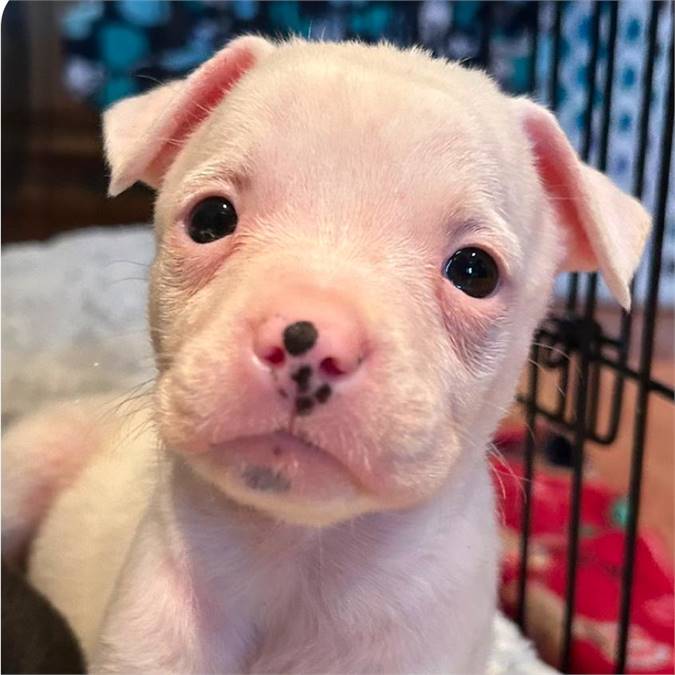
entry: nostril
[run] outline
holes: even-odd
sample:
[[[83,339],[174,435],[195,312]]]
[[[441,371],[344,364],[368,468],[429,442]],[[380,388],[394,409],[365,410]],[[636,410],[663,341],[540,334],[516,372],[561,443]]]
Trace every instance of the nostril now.
[[[308,321],[299,321],[289,325],[284,329],[283,336],[283,340],[284,346],[289,354],[296,356],[300,355],[310,350],[316,343],[318,336],[318,332],[314,324]]]
[[[326,375],[333,377],[337,377],[346,374],[346,371],[341,368],[336,360],[332,357],[327,357],[322,360],[319,365],[320,370]]]
[[[263,355],[263,359],[268,363],[275,366],[281,366],[285,360],[285,355],[283,349],[275,346],[271,348]]]

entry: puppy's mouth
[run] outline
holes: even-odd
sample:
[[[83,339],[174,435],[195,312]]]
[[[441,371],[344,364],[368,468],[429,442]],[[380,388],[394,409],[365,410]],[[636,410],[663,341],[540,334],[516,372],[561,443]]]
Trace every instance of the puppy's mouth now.
[[[227,482],[236,488],[261,494],[293,497],[316,500],[325,500],[363,492],[363,487],[354,472],[333,454],[298,434],[286,430],[256,435],[238,437],[212,445],[209,454],[210,461],[227,474]]]

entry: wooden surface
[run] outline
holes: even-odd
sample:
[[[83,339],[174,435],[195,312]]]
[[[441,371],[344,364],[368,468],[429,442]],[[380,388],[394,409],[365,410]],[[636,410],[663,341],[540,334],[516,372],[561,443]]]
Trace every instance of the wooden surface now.
[[[68,2],[12,2],[5,8],[2,20],[2,242],[47,238],[59,232],[92,225],[112,225],[151,221],[152,193],[139,185],[113,200],[107,198],[107,171],[103,158],[99,111],[89,103],[75,100],[63,85],[62,48],[58,26],[61,15]]]

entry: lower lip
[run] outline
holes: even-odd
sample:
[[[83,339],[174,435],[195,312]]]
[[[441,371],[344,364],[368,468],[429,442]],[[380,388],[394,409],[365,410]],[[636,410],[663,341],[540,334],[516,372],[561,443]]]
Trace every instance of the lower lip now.
[[[286,432],[266,434],[238,438],[213,447],[211,455],[216,455],[218,463],[225,465],[231,478],[254,492],[269,494],[288,495],[325,499],[355,491],[356,486],[345,466],[325,451]]]

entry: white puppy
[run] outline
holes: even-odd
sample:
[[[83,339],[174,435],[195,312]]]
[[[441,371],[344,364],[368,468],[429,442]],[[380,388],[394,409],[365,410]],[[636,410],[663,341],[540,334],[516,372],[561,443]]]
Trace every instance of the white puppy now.
[[[269,41],[247,36],[234,41],[189,77],[113,106],[103,120],[114,195],[140,180],[158,189],[155,213],[158,252],[151,272],[150,323],[158,371],[151,410],[115,420],[96,403],[52,409],[10,431],[4,443],[3,540],[14,556],[30,545],[31,578],[70,619],[96,672],[481,672],[489,653],[496,594],[497,534],[486,447],[509,403],[535,327],[544,315],[554,276],[561,270],[599,269],[621,305],[629,306],[628,286],[648,232],[649,218],[640,205],[578,159],[551,114],[528,100],[507,97],[482,73],[389,46]]]

